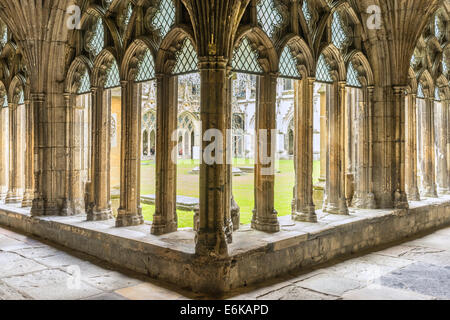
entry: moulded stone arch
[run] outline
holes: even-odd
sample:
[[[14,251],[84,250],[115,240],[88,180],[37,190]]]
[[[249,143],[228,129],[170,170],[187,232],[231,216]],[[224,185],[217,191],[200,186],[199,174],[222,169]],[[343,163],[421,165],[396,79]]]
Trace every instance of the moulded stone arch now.
[[[442,74],[438,76],[435,82],[435,88],[438,88],[440,97],[441,100],[445,100],[450,98],[449,94],[450,90],[449,85],[449,80]]]
[[[86,70],[87,70],[91,85],[92,83],[92,75],[93,65],[89,58],[83,55],[75,58],[70,66],[66,76],[65,91],[68,93],[76,94],[78,90],[80,85],[80,80]]]
[[[6,88],[7,88],[3,81],[0,81],[0,110],[5,104],[5,98],[6,100],[6,105],[8,102],[8,92]]]
[[[274,47],[272,41],[260,27],[245,26],[238,29],[230,59],[230,65],[234,55],[234,50],[239,46],[244,37],[249,40],[250,44],[254,50],[258,52],[258,60],[259,64],[265,73],[274,73],[278,72],[279,62],[278,56],[277,52]]]
[[[108,70],[111,65],[115,60],[119,67],[119,61],[117,58],[115,50],[112,48],[107,48],[102,50],[96,58],[94,62],[94,65],[91,80],[92,81],[91,86],[96,87],[103,88],[105,84]],[[119,73],[120,79],[124,79],[120,73],[120,68]]]
[[[345,58],[345,62],[347,69],[350,63],[352,63],[359,76],[359,79],[363,87],[366,86],[373,86],[375,81],[372,69],[370,64],[366,56],[362,52],[357,50],[354,50],[347,54]]]
[[[156,55],[155,66],[155,70],[156,74],[170,74],[175,66],[176,62],[176,54],[181,48],[185,39],[188,38],[191,42],[195,50],[197,51],[197,47],[194,38],[192,30],[188,27],[184,25],[180,25],[171,29],[162,42],[158,50]]]
[[[147,49],[150,50],[153,60],[156,61],[156,55],[157,49],[155,49],[153,42],[150,38],[142,36],[134,40],[128,47],[125,53],[122,63],[120,67],[120,72],[124,77],[125,80],[135,80],[138,71],[139,63],[141,60],[143,55]],[[155,72],[156,70],[156,64],[155,66]]]
[[[282,45],[278,53],[278,61],[280,64],[280,58],[283,51],[286,46],[290,47],[291,52],[297,61],[297,68],[302,77],[309,77],[314,75],[314,68],[315,64],[313,56],[313,52],[304,39],[297,35],[289,34],[282,41]]]
[[[331,78],[332,76],[333,81],[346,81],[346,76],[347,72],[345,63],[339,49],[332,44],[330,44],[324,48],[319,56],[323,55],[327,64],[330,68]],[[318,63],[316,61],[316,68]]]
[[[19,95],[22,90],[24,95],[25,95],[26,80],[24,76],[20,74],[17,74],[12,80],[10,85],[9,87],[8,96],[10,100],[9,102],[15,103],[15,104],[19,103]]]
[[[417,79],[413,69],[410,66],[408,73],[409,77],[408,78],[408,89],[409,93],[417,93],[418,87]]]
[[[418,80],[418,85],[420,82],[421,86],[422,84],[423,92],[426,98],[432,98],[434,95],[434,84],[433,79],[429,71],[427,70],[423,70],[425,71],[420,72],[417,78]]]

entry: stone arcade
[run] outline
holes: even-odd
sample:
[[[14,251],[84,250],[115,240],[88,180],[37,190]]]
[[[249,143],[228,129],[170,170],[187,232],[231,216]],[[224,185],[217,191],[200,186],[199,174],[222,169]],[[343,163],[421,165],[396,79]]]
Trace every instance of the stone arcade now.
[[[152,0],[0,0],[0,224],[33,234],[121,266],[197,291],[222,292],[397,240],[450,224],[450,128],[449,124],[450,0]],[[201,138],[210,129],[221,130],[234,155],[254,159],[254,206],[251,225],[241,225],[232,192],[232,164],[201,164],[196,227],[178,230],[177,203],[177,164],[171,158],[174,148],[180,158],[198,159],[209,143]],[[262,130],[276,130],[277,148],[268,148],[270,160],[280,157],[294,160],[295,176],[291,215],[280,217],[275,207],[275,174],[264,175],[259,144],[252,145],[248,134],[254,131],[258,140]],[[156,164],[154,221],[145,224],[141,204],[141,160],[154,159]],[[68,29],[69,5],[81,7],[80,29]],[[320,161],[320,182],[313,184],[313,161]],[[377,5],[381,11],[376,24],[368,6]],[[111,203],[116,191],[118,200],[117,208]],[[229,141],[226,132],[232,128],[233,134]]]

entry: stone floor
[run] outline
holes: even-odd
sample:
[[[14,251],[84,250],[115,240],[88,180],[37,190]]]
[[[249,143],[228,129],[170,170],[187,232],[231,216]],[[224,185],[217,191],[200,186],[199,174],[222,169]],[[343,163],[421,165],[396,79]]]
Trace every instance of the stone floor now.
[[[255,287],[240,289],[224,298],[237,299],[294,299],[315,299],[450,299],[450,227],[389,248],[382,248],[378,251],[355,257],[349,260],[341,260],[315,268],[303,274],[290,274]],[[204,296],[182,291],[169,285],[112,267],[94,258],[56,246],[41,240],[14,232],[8,229],[0,228],[0,299],[89,299],[93,300],[130,299],[142,300],[209,299]]]

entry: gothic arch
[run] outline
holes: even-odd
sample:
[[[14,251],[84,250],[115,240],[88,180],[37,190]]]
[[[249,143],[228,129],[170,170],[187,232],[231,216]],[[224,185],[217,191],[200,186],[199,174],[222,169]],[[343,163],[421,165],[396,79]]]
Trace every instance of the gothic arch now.
[[[79,89],[80,85],[81,78],[86,71],[87,71],[89,79],[92,79],[92,70],[93,68],[91,60],[85,56],[79,56],[74,59],[67,73],[66,80],[65,89],[67,93],[77,94]],[[89,81],[92,83],[92,80]]]
[[[146,50],[149,50],[154,62],[157,50],[154,48],[153,43],[151,39],[143,36],[136,39],[129,45],[125,53],[122,63],[120,67],[121,73],[124,77],[125,80],[135,80],[138,72],[138,68],[143,55],[145,54]]]
[[[26,84],[26,80],[24,76],[20,74],[17,74],[12,80],[9,89],[8,96],[10,100],[9,102],[11,102],[17,104],[19,103],[20,96],[19,95],[21,90],[25,96]]]
[[[282,44],[278,53],[278,57],[279,64],[282,52],[287,45],[291,51],[297,62],[297,68],[302,77],[308,77],[313,76],[315,63],[314,62],[313,54],[310,48],[303,38],[297,35],[290,34],[283,39]]]
[[[171,29],[162,42],[158,50],[156,55],[155,66],[155,70],[156,74],[170,74],[175,66],[176,62],[176,55],[177,51],[181,48],[185,39],[188,38],[191,42],[196,52],[197,52],[196,42],[195,42],[192,30],[188,27],[184,25],[180,25]]]
[[[416,76],[412,67],[409,68],[409,72],[408,89],[409,93],[413,93],[416,94],[418,89],[418,85]]]
[[[423,70],[425,71],[420,72],[417,78],[418,78],[418,87],[421,83],[424,95],[424,96],[428,98],[432,98],[434,95],[434,84],[433,79],[429,71],[427,70]]]
[[[346,81],[346,76],[347,72],[345,63],[343,58],[338,48],[333,45],[334,44],[330,44],[324,48],[319,56],[323,55],[327,64],[330,68],[331,78],[332,76],[333,81]],[[318,63],[316,61],[316,68]]]
[[[361,51],[353,50],[345,57],[345,61],[347,69],[350,63],[352,63],[359,76],[359,79],[363,87],[366,86],[373,86],[375,81],[371,66],[367,58]]]
[[[114,62],[114,60],[117,64],[119,60],[117,59],[115,51],[113,48],[109,48],[102,50],[96,58],[94,64],[93,73],[91,78],[92,80],[92,86],[95,87],[103,88],[106,82],[107,72],[109,68]],[[121,75],[120,75],[120,79],[123,79]],[[120,68],[118,72],[120,73]]]
[[[273,45],[272,41],[260,27],[245,26],[240,28],[239,28],[236,36],[231,57],[230,58],[230,64],[234,55],[234,51],[240,44],[243,39],[246,38],[248,39],[252,48],[258,52],[258,60],[259,64],[262,68],[264,73],[278,72],[279,63],[278,59],[278,55]]]

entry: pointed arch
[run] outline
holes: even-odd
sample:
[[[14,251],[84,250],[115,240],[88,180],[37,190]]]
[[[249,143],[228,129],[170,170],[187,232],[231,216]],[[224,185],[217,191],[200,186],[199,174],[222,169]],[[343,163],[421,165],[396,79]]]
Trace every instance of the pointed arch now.
[[[90,83],[93,84],[91,79],[93,66],[91,61],[85,56],[79,56],[74,59],[67,73],[65,87],[65,92],[75,94],[81,93],[79,91],[81,84],[82,78],[86,72]],[[87,92],[82,92],[85,93]]]
[[[139,37],[133,41],[127,49],[123,60],[120,68],[121,72],[120,72],[124,77],[125,80],[143,81],[147,81],[151,80],[155,78],[155,60],[156,50],[153,46],[153,43],[151,39],[147,37]],[[148,59],[150,60],[148,65],[142,65],[143,61]],[[148,70],[142,74],[142,68],[147,68],[153,70]],[[143,76],[139,79],[139,75]]]
[[[94,65],[93,71],[91,79],[92,79],[92,86],[95,87],[104,88],[107,82],[108,72],[118,60],[116,56],[115,50],[112,48],[108,48],[101,51],[95,60]],[[120,74],[120,69],[119,72],[119,81],[124,78]]]
[[[297,68],[301,76],[306,78],[314,75],[314,65],[315,65],[312,51],[304,39],[297,35],[291,34],[283,39],[282,43],[281,50],[283,50],[287,47],[289,48],[294,59],[296,60]],[[283,51],[278,53],[279,57],[280,55],[279,62],[281,65],[281,56]],[[279,66],[280,73],[282,68]]]

